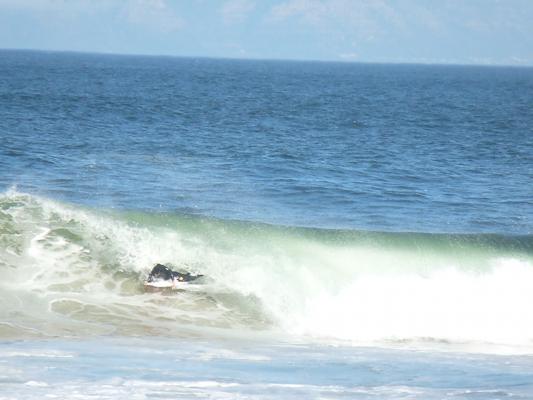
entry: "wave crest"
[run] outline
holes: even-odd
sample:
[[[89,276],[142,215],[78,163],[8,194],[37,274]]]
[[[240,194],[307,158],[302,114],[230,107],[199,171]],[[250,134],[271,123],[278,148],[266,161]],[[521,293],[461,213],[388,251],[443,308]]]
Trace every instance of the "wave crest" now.
[[[528,310],[533,298],[532,238],[488,235],[444,235],[318,230],[245,223],[171,214],[99,211],[61,203],[11,190],[0,197],[0,299],[3,305],[0,315],[0,336],[79,336],[95,334],[209,335],[218,333],[282,332],[319,340],[345,340],[355,343],[428,340],[451,342],[486,342],[529,346],[533,338],[533,317]],[[191,286],[190,290],[167,293],[144,293],[142,281],[152,265],[158,262],[209,276],[207,284]]]

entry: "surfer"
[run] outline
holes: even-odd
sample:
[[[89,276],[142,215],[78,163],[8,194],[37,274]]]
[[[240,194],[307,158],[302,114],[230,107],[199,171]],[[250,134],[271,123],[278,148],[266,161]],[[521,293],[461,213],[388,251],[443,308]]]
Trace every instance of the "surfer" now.
[[[151,271],[147,278],[145,282],[144,281],[145,286],[158,287],[164,288],[165,287],[175,287],[177,283],[182,282],[190,282],[198,279],[204,275],[193,275],[189,272],[185,273],[174,271],[162,264],[156,264]]]

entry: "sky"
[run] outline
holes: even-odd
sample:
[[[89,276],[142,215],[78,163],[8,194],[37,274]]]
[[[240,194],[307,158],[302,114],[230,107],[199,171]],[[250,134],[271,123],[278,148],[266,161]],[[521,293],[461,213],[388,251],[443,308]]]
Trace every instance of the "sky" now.
[[[108,53],[264,59],[285,59],[364,62],[506,65],[533,65],[533,0],[0,0],[0,48],[75,51]]]

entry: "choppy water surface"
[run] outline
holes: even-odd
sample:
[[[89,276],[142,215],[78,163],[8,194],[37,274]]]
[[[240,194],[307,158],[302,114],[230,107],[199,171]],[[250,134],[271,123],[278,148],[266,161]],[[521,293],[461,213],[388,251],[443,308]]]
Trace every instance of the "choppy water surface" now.
[[[373,65],[130,57],[2,51],[0,59],[0,89],[1,187],[16,185],[21,189],[72,202],[108,207],[173,211],[289,225],[393,231],[531,233],[533,209],[531,184],[533,159],[533,68],[505,68]]]
[[[533,235],[533,69],[514,68],[401,66],[164,58],[0,51],[0,100],[0,398],[78,397],[83,398],[311,398],[462,399],[531,398],[533,367]],[[153,265],[160,262],[177,269],[205,274],[205,279],[182,290],[146,293],[142,281]]]
[[[121,339],[106,341],[9,343],[0,349],[0,376],[3,398],[40,399],[44,398],[117,399],[170,398],[265,399],[277,398],[290,399],[427,399],[529,399],[533,388],[533,369],[530,357],[517,356],[511,357],[404,351],[369,348],[356,349],[339,347],[278,344],[274,346],[256,341],[235,343],[212,341],[208,343],[194,341]]]

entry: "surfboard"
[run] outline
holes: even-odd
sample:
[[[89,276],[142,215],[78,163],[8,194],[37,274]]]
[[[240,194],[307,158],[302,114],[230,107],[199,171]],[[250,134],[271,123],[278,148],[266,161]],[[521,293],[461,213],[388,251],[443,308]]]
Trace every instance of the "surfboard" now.
[[[162,289],[186,289],[189,285],[189,283],[185,282],[175,281],[162,280],[158,281],[150,282],[145,281],[144,284],[145,289],[153,290]]]

